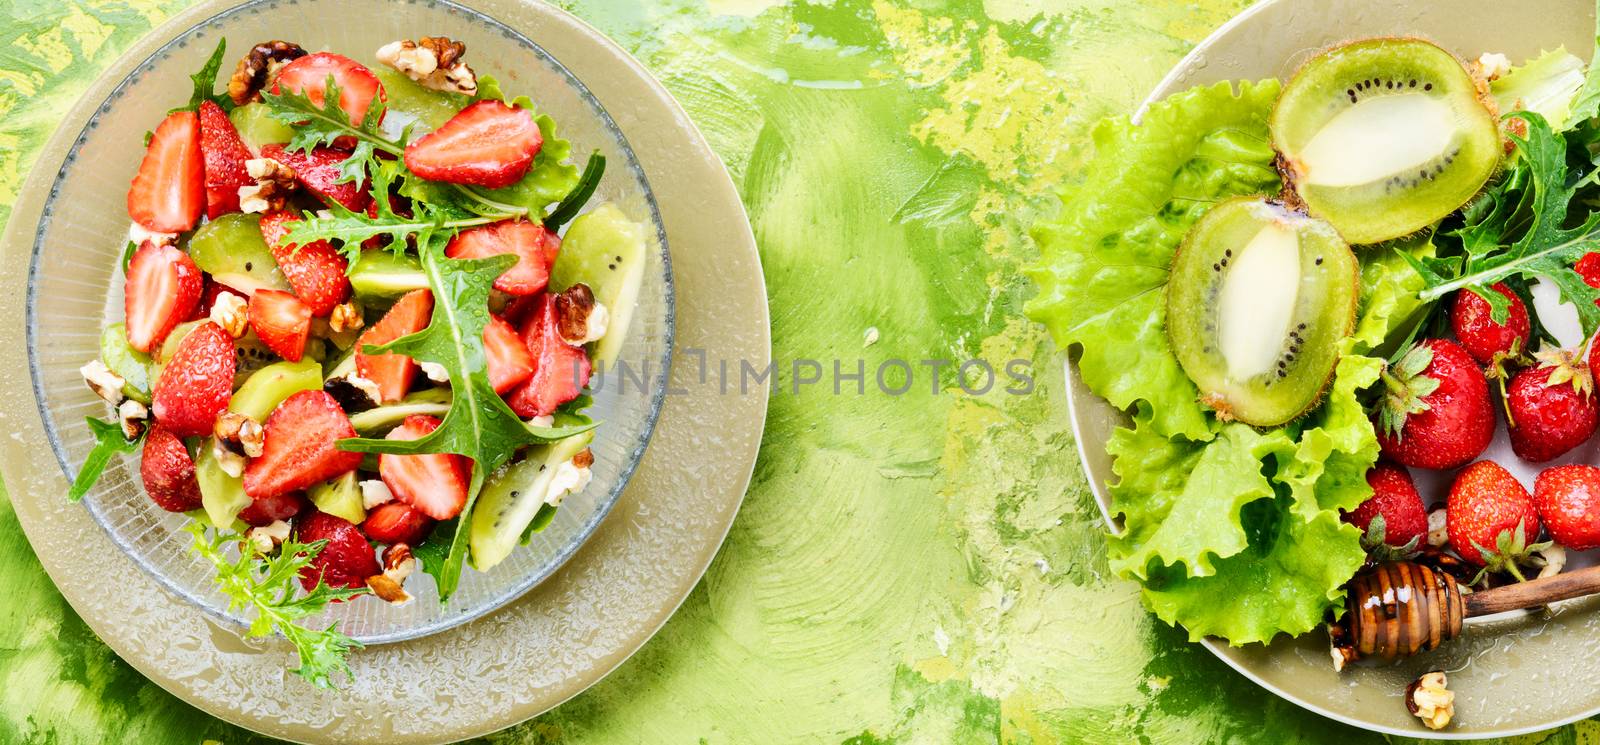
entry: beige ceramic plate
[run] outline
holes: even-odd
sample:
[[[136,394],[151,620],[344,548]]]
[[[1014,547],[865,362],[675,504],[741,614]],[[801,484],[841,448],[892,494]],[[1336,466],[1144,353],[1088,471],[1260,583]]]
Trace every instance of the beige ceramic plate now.
[[[0,441],[0,466],[20,521],[46,569],[76,610],[118,654],[166,689],[214,715],[270,735],[299,741],[408,743],[452,740],[496,730],[545,711],[599,680],[646,641],[693,588],[724,537],[744,492],[759,443],[766,402],[766,386],[745,395],[721,395],[683,366],[676,367],[652,443],[610,515],[556,575],[497,612],[441,634],[367,649],[352,656],[354,680],[340,692],[320,692],[285,671],[294,659],[288,644],[247,642],[138,570],[79,506],[64,501],[66,485],[46,440],[38,408],[25,385],[0,390],[0,411],[10,437]],[[513,0],[482,0],[466,3],[533,39],[586,85],[629,141],[656,196],[670,248],[676,294],[676,340],[680,349],[705,350],[707,357],[764,365],[770,356],[765,296],[759,262],[743,208],[720,162],[672,99],[637,63],[598,33],[553,7]],[[33,236],[51,185],[74,139],[101,101],[143,60],[176,36],[233,4],[217,0],[187,10],[128,50],[70,111],[29,175],[4,238],[0,290],[0,316],[13,343],[0,350],[3,369],[26,371],[23,306]],[[291,13],[282,18],[260,17],[260,38],[289,37],[317,19]],[[82,198],[120,212],[126,179],[102,178]]]
[[[1204,644],[1235,669],[1274,693],[1319,714],[1366,729],[1409,736],[1466,739],[1513,735],[1548,728],[1600,713],[1600,670],[1593,653],[1600,635],[1600,601],[1577,601],[1561,606],[1553,617],[1518,615],[1473,624],[1465,637],[1430,655],[1390,667],[1332,671],[1326,634],[1318,630],[1296,640],[1234,648],[1215,638]],[[1286,77],[1317,50],[1350,38],[1386,35],[1417,35],[1431,38],[1464,57],[1473,58],[1485,51],[1503,52],[1517,62],[1562,44],[1582,57],[1592,49],[1595,5],[1587,0],[1455,0],[1451,2],[1360,0],[1267,0],[1242,13],[1195,48],[1150,95],[1152,101],[1193,86],[1228,80]],[[1103,512],[1109,510],[1105,485],[1113,473],[1104,447],[1113,429],[1126,418],[1083,386],[1073,362],[1067,364],[1068,398],[1081,457]],[[1403,705],[1403,688],[1418,675],[1432,669],[1445,669],[1457,694],[1455,724],[1438,734],[1424,729]],[[1594,443],[1581,456],[1594,461]]]

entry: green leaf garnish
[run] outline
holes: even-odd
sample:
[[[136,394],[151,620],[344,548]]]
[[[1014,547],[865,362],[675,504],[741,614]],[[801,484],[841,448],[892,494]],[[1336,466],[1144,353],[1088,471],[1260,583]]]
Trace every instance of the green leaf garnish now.
[[[132,259],[139,246],[136,242],[129,240],[125,246],[120,259],[120,265],[125,275]]]
[[[222,64],[226,48],[226,38],[220,38],[217,46],[201,69],[190,76],[194,87],[191,97],[187,105],[181,109],[173,110],[197,110],[202,103],[209,100],[216,103],[225,111],[231,111],[235,106],[228,96],[215,94],[216,77]]]
[[[367,588],[332,588],[319,579],[315,588],[302,595],[297,585],[300,570],[310,564],[327,542],[300,543],[294,535],[282,545],[275,556],[259,558],[245,548],[236,560],[226,556],[227,546],[245,540],[239,534],[218,532],[208,537],[206,527],[198,521],[192,521],[184,528],[194,536],[193,551],[210,562],[217,569],[216,584],[229,599],[229,610],[254,609],[256,615],[249,627],[248,636],[263,637],[278,631],[296,647],[300,666],[291,670],[319,688],[334,688],[333,676],[337,673],[351,674],[346,658],[350,650],[364,646],[338,631],[336,623],[324,629],[306,628],[296,622],[321,613],[330,602],[369,593]]]
[[[544,220],[545,227],[552,232],[558,231],[567,222],[576,217],[592,196],[604,174],[606,159],[598,150],[591,153],[576,187],[569,194]]]
[[[119,423],[115,421],[107,422],[91,417],[86,417],[86,422],[97,443],[86,458],[84,463],[68,492],[68,500],[75,502],[80,501],[98,480],[114,455],[134,453],[142,444],[145,433],[131,440],[126,438]]]

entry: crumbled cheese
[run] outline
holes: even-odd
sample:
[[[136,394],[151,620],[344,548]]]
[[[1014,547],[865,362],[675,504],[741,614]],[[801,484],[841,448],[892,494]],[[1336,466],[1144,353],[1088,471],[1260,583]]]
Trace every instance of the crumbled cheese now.
[[[269,554],[290,537],[290,525],[283,520],[277,520],[269,525],[251,528],[247,533],[248,541],[258,554]]]
[[[150,230],[136,222],[131,222],[128,234],[128,239],[137,245],[141,245],[147,240],[159,245],[175,245],[177,238],[177,233],[164,233]]]
[[[550,428],[554,426],[554,420],[552,415],[543,415],[533,417],[527,420],[528,424],[535,427]]]
[[[431,380],[437,383],[445,383],[449,382],[449,377],[448,370],[442,365],[437,363],[426,361],[419,361],[419,365],[424,374]]]
[[[360,480],[359,485],[362,495],[364,509],[371,510],[383,504],[393,501],[394,497],[393,493],[383,481],[376,479]]]
[[[569,459],[557,466],[552,478],[544,501],[552,506],[559,506],[564,497],[570,494],[579,492],[587,486],[592,479],[592,473],[590,468],[577,466]]]
[[[1477,61],[1478,71],[1488,80],[1493,81],[1509,73],[1512,68],[1512,63],[1506,55],[1499,53],[1483,53]]]
[[[596,302],[585,321],[585,335],[581,340],[577,340],[574,345],[579,346],[596,341],[603,337],[608,330],[609,322],[609,312],[603,304]]]

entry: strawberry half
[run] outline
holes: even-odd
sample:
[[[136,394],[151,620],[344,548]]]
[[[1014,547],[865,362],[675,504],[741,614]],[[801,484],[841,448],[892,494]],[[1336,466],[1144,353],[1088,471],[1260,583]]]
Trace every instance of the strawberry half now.
[[[544,290],[548,283],[550,271],[560,250],[560,238],[541,224],[524,220],[508,220],[463,231],[452,239],[445,250],[448,257],[460,259],[475,259],[510,253],[518,256],[518,261],[495,280],[493,288],[512,295],[523,296],[532,295]]]
[[[147,241],[132,255],[126,274],[124,305],[127,337],[130,345],[141,352],[149,352],[160,344],[177,324],[193,316],[203,291],[203,275],[189,256],[175,247]]]
[[[127,195],[127,207],[130,218],[148,230],[165,233],[178,233],[192,229],[206,205],[206,176],[198,118],[194,112],[180,111],[169,114],[155,130]]]
[[[310,307],[314,316],[325,317],[337,306],[349,297],[351,287],[346,275],[347,261],[328,241],[321,240],[302,246],[284,243],[284,239],[290,229],[289,223],[300,221],[299,217],[287,211],[273,211],[263,215],[260,221],[261,232],[281,270],[296,295]]]
[[[146,492],[157,505],[168,512],[183,512],[202,507],[202,500],[195,474],[195,466],[182,440],[158,422],[150,430],[143,445],[140,472]]]
[[[544,294],[530,300],[532,306],[521,332],[523,340],[535,360],[533,373],[527,382],[513,391],[508,402],[513,411],[524,418],[551,414],[559,406],[576,398],[587,383],[591,372],[589,359],[583,349],[566,343],[560,336],[558,319],[552,296]]]
[[[289,362],[298,362],[303,355],[309,337],[313,315],[310,307],[291,293],[278,290],[263,289],[257,291],[250,302],[248,316],[250,325],[265,346]]]
[[[319,580],[331,587],[354,588],[365,587],[367,578],[381,573],[374,550],[359,530],[347,520],[321,511],[314,510],[300,519],[296,527],[296,539],[304,543],[326,541],[321,550],[300,573],[300,583],[308,592],[316,587]]]
[[[459,514],[465,505],[472,464],[468,458],[454,454],[431,453],[411,455],[383,454],[379,456],[379,476],[398,499],[428,517],[438,520],[449,519]],[[434,431],[441,422],[435,416],[411,415],[385,437],[391,440],[415,440]]]
[[[432,293],[426,289],[418,289],[403,295],[380,320],[361,334],[356,343],[356,366],[359,375],[376,384],[380,393],[380,403],[392,402],[403,398],[409,390],[418,370],[418,364],[409,356],[398,354],[367,354],[363,351],[366,345],[380,345],[422,330],[429,324],[433,305]]]
[[[493,188],[510,186],[523,178],[543,144],[542,136],[529,111],[508,106],[499,100],[483,100],[464,108],[439,128],[409,144],[404,153],[405,165],[415,174],[425,179]]]
[[[324,147],[318,147],[309,152],[290,151],[280,144],[270,144],[262,146],[262,156],[282,163],[293,169],[297,181],[326,204],[337,203],[355,212],[365,211],[371,202],[367,182],[340,182],[340,166],[351,154],[347,151]]]
[[[401,543],[411,546],[417,546],[426,536],[433,523],[432,519],[402,502],[394,501],[380,505],[371,511],[362,525],[362,530],[370,539],[381,543],[394,544]]]
[[[214,101],[201,102],[198,112],[200,143],[204,164],[207,217],[213,220],[223,214],[240,210],[238,191],[239,187],[255,183],[246,170],[246,162],[254,157],[242,140],[227,114]]]
[[[245,508],[238,514],[238,518],[249,525],[258,527],[269,525],[279,520],[288,520],[303,510],[310,503],[301,492],[289,492],[284,494],[253,500],[251,505]]]
[[[535,359],[514,327],[502,318],[491,314],[484,332],[484,346],[489,380],[496,393],[503,395],[529,379],[533,374]]]
[[[328,79],[331,75],[339,90],[339,105],[349,117],[351,125],[359,126],[375,97],[386,102],[386,94],[378,78],[366,67],[347,57],[329,52],[320,52],[298,58],[281,68],[272,89],[275,94],[286,90],[305,94],[314,105],[322,108]]]
[[[263,499],[305,489],[319,482],[328,480],[357,468],[362,460],[362,454],[338,449],[337,440],[358,436],[347,416],[332,396],[320,389],[294,393],[271,412],[264,426],[263,454],[248,463],[243,475],[244,490],[255,499]]]
[[[207,321],[196,327],[182,339],[174,356],[162,370],[155,384],[153,394],[153,413],[158,422],[179,437],[211,435],[217,415],[227,408],[232,392],[237,360],[232,338],[216,323]]]

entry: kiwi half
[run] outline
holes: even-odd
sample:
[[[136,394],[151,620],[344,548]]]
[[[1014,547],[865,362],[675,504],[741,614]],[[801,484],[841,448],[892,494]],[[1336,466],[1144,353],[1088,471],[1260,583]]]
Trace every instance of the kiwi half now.
[[[1193,227],[1174,258],[1167,287],[1167,325],[1170,341],[1180,364],[1199,389],[1201,401],[1215,410],[1220,419],[1241,421],[1256,426],[1272,426],[1292,420],[1314,408],[1331,380],[1338,357],[1338,342],[1354,329],[1359,289],[1359,266],[1348,246],[1328,223],[1259,198],[1234,198],[1215,206]]]
[[[1457,210],[1479,191],[1495,171],[1502,154],[1497,118],[1476,81],[1453,54],[1427,41],[1410,38],[1376,38],[1350,43],[1323,53],[1304,64],[1282,92],[1271,117],[1270,130],[1285,179],[1312,215],[1326,219],[1351,244],[1370,244],[1410,234]]]

